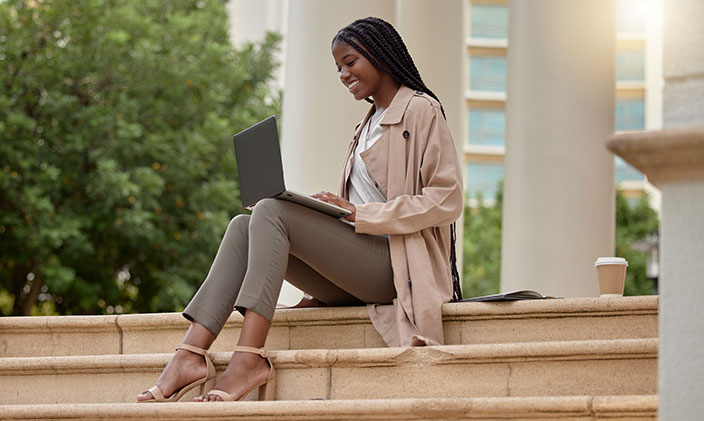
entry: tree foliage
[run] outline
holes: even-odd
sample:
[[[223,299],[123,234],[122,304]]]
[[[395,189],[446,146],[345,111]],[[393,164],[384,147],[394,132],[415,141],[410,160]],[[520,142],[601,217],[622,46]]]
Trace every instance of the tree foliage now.
[[[615,255],[625,257],[629,264],[627,274],[624,295],[647,295],[655,293],[655,286],[652,279],[647,278],[646,273],[647,252],[634,246],[639,243],[643,243],[649,235],[657,234],[659,229],[659,222],[657,214],[649,205],[649,196],[645,193],[631,203],[622,192],[618,191],[616,197],[616,230]]]
[[[502,205],[503,199],[502,184],[499,184],[495,205],[488,206],[478,197],[478,206],[472,208],[467,207],[465,213],[464,227],[463,296],[470,297],[499,293],[500,287],[500,268]],[[646,295],[654,293],[653,280],[646,277],[646,251],[634,247],[634,245],[644,241],[648,236],[658,232],[658,216],[649,204],[649,197],[645,193],[632,203],[627,200],[621,191],[616,191],[616,225],[615,256],[625,257],[629,263],[624,295]]]
[[[8,0],[0,3],[0,157],[0,312],[15,314],[94,314],[116,312],[172,311],[182,308],[206,274],[229,218],[240,211],[231,138],[232,134],[269,115],[279,112],[280,92],[271,93],[270,85],[279,35],[269,34],[262,43],[235,49],[229,43],[225,2],[198,0],[138,0],[32,1]]]
[[[464,216],[463,283],[463,296],[467,298],[498,293],[500,285],[501,233],[503,196],[501,183],[497,191],[495,204],[486,206],[480,193],[478,194],[476,207],[466,207]]]

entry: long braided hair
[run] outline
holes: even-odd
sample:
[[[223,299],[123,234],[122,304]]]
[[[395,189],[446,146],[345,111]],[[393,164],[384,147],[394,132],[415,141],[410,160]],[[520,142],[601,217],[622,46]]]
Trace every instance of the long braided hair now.
[[[390,76],[393,80],[414,90],[423,92],[440,102],[436,95],[425,85],[400,35],[392,25],[382,19],[373,16],[357,20],[343,28],[336,34],[332,41],[332,48],[339,42],[343,42],[351,46],[366,58],[379,70]],[[451,254],[450,259],[453,289],[452,301],[458,301],[462,299],[459,275],[456,262],[456,223],[452,223],[451,228]],[[446,119],[444,110],[441,104],[441,112]],[[372,98],[365,98],[368,102],[373,103]]]

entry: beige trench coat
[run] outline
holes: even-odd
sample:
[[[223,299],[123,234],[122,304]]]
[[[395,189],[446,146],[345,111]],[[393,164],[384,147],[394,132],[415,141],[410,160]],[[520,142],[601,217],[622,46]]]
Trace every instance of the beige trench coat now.
[[[388,234],[391,260],[397,297],[391,305],[368,305],[368,311],[373,324],[389,346],[443,345],[442,305],[453,297],[450,263],[450,226],[461,214],[463,206],[463,189],[461,172],[454,143],[438,102],[426,94],[401,86],[388,108],[380,124],[384,127],[383,135],[373,146],[361,154],[368,171],[387,198],[387,203],[367,203],[356,207],[356,232],[368,234]],[[346,153],[343,175],[338,194],[348,199],[347,186],[354,158],[354,152],[362,128],[374,110],[373,106],[358,127]]]

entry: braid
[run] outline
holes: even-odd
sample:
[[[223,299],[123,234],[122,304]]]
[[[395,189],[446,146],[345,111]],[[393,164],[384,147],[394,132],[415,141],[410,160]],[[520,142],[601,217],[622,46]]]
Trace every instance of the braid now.
[[[394,27],[389,23],[379,18],[370,17],[357,20],[339,31],[332,40],[332,46],[341,41],[347,43],[360,53],[378,69],[391,77],[395,81],[412,89],[426,93],[440,103],[438,97],[425,85],[413,60],[410,55],[404,42]],[[442,113],[445,118],[444,108],[440,105]]]
[[[413,60],[405,44],[396,29],[389,23],[379,18],[370,17],[360,19],[341,29],[332,40],[333,48],[337,42],[343,42],[351,46],[361,54],[379,70],[390,76],[396,82],[414,90],[423,92],[440,102],[437,96],[425,85]],[[462,299],[459,274],[457,269],[455,244],[456,240],[455,223],[450,227],[451,235],[451,245],[450,260],[453,290],[452,301],[458,301]],[[446,120],[444,108],[440,105],[443,116]],[[373,103],[370,98],[365,98],[368,102]]]

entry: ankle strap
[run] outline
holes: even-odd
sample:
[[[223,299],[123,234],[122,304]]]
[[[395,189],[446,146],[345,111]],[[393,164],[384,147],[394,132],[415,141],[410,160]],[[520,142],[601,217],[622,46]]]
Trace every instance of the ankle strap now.
[[[176,347],[176,350],[183,349],[194,353],[200,355],[206,355],[207,351],[204,349],[193,346],[188,344],[182,343]]]
[[[264,348],[257,348],[245,346],[241,346],[237,345],[239,346],[235,346],[234,351],[236,352],[238,351],[259,354],[261,357],[266,358],[268,357],[268,351]]]

